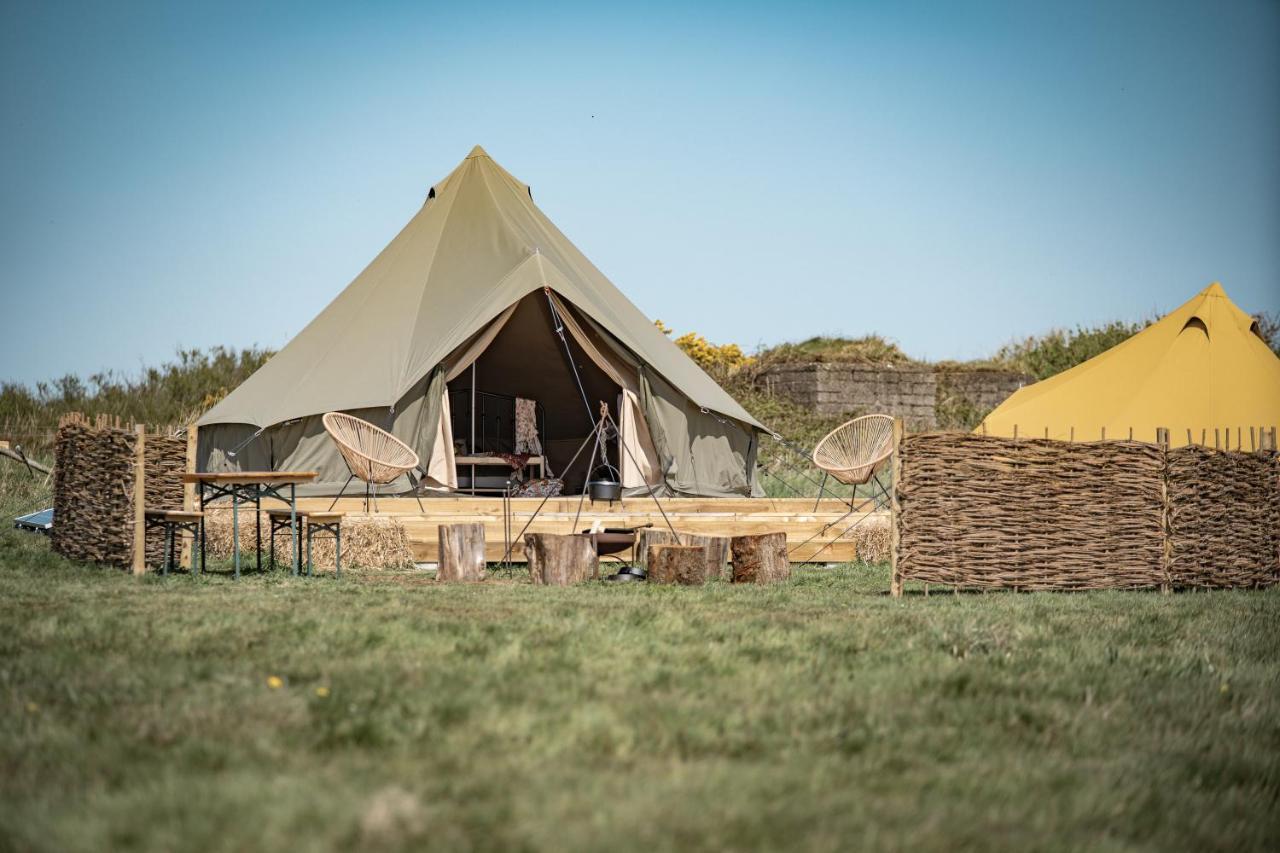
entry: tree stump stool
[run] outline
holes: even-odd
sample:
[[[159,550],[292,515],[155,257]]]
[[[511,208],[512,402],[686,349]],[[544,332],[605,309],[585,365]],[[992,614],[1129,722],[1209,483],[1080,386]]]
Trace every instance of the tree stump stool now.
[[[706,562],[706,575],[708,579],[721,577],[724,572],[725,564],[729,562],[730,538],[717,536],[682,533],[680,536],[681,544],[688,546],[699,546],[703,548]]]
[[[648,559],[650,547],[657,545],[670,545],[681,544],[669,530],[660,530],[652,528],[648,528],[637,531],[637,538],[634,555],[637,563],[648,572]]]
[[[704,548],[707,564],[706,579],[722,577],[725,564],[729,562],[730,538],[717,536],[680,533],[678,537],[667,530],[646,529],[637,532],[636,557],[639,564],[648,571],[648,560],[649,550],[652,546],[665,545],[700,546]]]
[[[598,558],[594,544],[590,535],[576,534],[552,534],[537,533],[524,535],[524,545],[531,579],[534,584],[566,586],[586,580],[598,573]]]
[[[786,533],[780,532],[733,537],[731,545],[732,553],[732,580],[736,583],[748,583],[767,584],[787,580],[790,576],[790,567],[787,555]]]
[[[483,581],[485,577],[485,536],[483,523],[438,525],[439,548],[437,580],[447,582]]]
[[[652,545],[647,555],[648,581],[652,583],[691,585],[702,585],[706,581],[708,569],[705,547],[698,545]]]

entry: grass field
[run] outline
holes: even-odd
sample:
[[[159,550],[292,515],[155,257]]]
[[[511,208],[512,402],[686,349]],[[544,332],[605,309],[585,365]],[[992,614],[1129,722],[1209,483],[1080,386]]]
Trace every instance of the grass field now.
[[[546,589],[503,578],[472,587],[436,586],[420,573],[364,573],[296,581],[285,576],[135,578],[54,558],[40,541],[5,529],[0,538],[0,848],[17,850],[184,849],[812,849],[921,848],[1278,849],[1280,838],[1280,592],[889,597],[884,566],[804,571],[776,588],[604,586]]]

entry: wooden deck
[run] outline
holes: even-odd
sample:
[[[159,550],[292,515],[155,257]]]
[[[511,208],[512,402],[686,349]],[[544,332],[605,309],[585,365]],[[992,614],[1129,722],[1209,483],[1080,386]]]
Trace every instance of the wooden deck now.
[[[845,562],[857,557],[852,536],[840,537],[858,517],[872,511],[869,503],[859,509],[859,513],[840,520],[850,509],[842,500],[824,499],[815,511],[814,499],[703,499],[677,498],[662,500],[662,506],[676,531],[729,536],[776,531],[786,531],[790,547],[797,547],[812,537],[812,541],[793,552],[792,559],[799,562],[815,557],[817,562]],[[423,497],[424,515],[413,498],[379,498],[378,517],[392,516],[406,528],[416,560],[436,563],[438,556],[437,525],[452,523],[484,523],[487,560],[499,561],[504,551],[503,507],[501,497],[467,497]],[[527,532],[562,533],[586,530],[598,519],[603,527],[630,527],[651,523],[660,530],[667,527],[661,513],[651,498],[629,498],[615,504],[583,502],[581,516],[574,525],[579,497],[549,498]],[[512,499],[512,536],[516,537],[534,515],[541,498]],[[354,518],[366,518],[363,497],[341,498],[334,509]],[[317,512],[328,510],[333,498],[301,498],[299,508]],[[512,559],[523,562],[523,547],[517,542]]]

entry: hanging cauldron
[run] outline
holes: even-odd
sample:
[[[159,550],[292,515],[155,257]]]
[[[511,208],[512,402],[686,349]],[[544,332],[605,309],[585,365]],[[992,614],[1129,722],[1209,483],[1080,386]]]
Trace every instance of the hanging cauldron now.
[[[621,498],[622,486],[619,473],[615,467],[607,463],[593,470],[586,484],[591,500],[612,502]]]

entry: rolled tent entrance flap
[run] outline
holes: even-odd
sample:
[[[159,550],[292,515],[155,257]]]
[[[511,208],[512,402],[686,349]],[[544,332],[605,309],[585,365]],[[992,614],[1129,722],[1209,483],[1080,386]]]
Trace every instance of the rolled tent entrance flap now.
[[[639,393],[640,389],[638,368],[607,348],[598,348],[574,317],[573,313],[549,287],[544,291],[556,308],[559,316],[575,341],[595,364],[620,386],[622,400],[620,410],[614,412],[620,434],[619,464],[623,487],[629,489],[660,485],[663,479],[662,467],[640,404]]]
[[[426,455],[420,457],[427,459],[425,487],[433,489],[457,489],[457,476],[451,424],[452,420],[447,384],[443,368],[435,368],[427,392],[428,397],[436,402],[437,413],[432,414],[437,426],[431,431],[432,437],[426,446]]]
[[[349,473],[319,420],[326,411],[346,411],[390,431],[420,454],[423,467],[385,488],[388,493],[428,487],[453,488],[457,482],[448,394],[449,379],[501,340],[524,298],[550,288],[573,322],[565,325],[595,378],[594,394],[613,401],[617,392],[606,393],[606,384],[621,389],[622,404],[616,413],[626,452],[620,458],[628,484],[663,483],[666,490],[689,495],[747,494],[753,479],[754,435],[763,427],[647,319],[534,205],[529,190],[477,146],[455,170],[434,186],[422,208],[370,265],[275,356],[198,420],[200,470],[316,470],[320,475],[308,493],[335,493]]]
[[[493,341],[506,325],[517,308],[517,304],[511,304],[474,338],[457,356],[449,361],[449,367],[437,366],[432,373],[432,382],[426,394],[439,401],[439,414],[435,416],[438,422],[431,441],[426,445],[422,458],[427,459],[426,485],[431,488],[457,489],[458,485],[452,428],[452,418],[447,383],[467,369]]]

